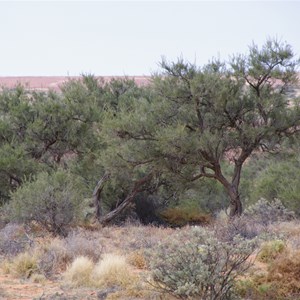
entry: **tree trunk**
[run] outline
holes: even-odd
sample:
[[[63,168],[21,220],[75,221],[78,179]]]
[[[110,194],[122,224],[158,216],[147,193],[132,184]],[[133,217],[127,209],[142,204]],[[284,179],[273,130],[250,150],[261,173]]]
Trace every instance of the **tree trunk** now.
[[[100,220],[102,214],[101,207],[101,193],[103,189],[104,185],[105,182],[109,180],[110,176],[109,172],[108,174],[107,172],[98,182],[93,192],[93,196],[95,209],[95,215],[98,220]]]
[[[241,163],[237,163],[236,165],[234,174],[233,179],[231,183],[224,177],[221,171],[220,166],[216,169],[214,178],[218,180],[223,186],[226,190],[228,194],[230,199],[229,214],[230,217],[240,216],[242,213],[242,205],[238,189],[240,181],[240,178],[242,165]]]
[[[239,191],[238,193],[238,188],[231,186],[230,188],[229,186],[228,193],[230,198],[229,215],[231,218],[236,216],[240,216],[242,213],[242,204],[240,198]]]
[[[137,194],[144,191],[144,185],[145,185],[150,182],[153,176],[152,172],[151,172],[139,180],[135,182],[134,186],[129,194],[120,205],[117,206],[114,210],[103,216],[102,214],[101,205],[101,191],[102,193],[104,183],[110,178],[110,174],[106,174],[100,179],[95,188],[93,194],[94,201],[96,209],[96,218],[98,219],[99,223],[105,226],[125,209],[129,206],[129,204],[133,202],[134,199]]]
[[[128,196],[126,198],[117,208],[103,216],[98,219],[101,225],[105,226],[106,225],[117,216],[124,210],[128,207],[130,203],[132,203],[135,197],[138,192],[139,191],[135,190]]]

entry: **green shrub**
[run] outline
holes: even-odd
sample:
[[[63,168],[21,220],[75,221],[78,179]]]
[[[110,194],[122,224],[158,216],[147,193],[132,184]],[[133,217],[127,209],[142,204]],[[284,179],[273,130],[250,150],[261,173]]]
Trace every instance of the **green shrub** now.
[[[155,254],[151,257],[150,262],[154,284],[157,288],[174,296],[184,299],[193,297],[197,299],[232,299],[233,295],[233,287],[236,278],[244,273],[250,266],[252,262],[248,260],[254,249],[254,242],[247,241],[237,236],[229,243],[219,241],[215,236],[214,232],[206,230],[202,228],[192,228],[187,231],[182,231],[178,234],[174,235],[159,245]]]
[[[12,194],[12,199],[8,207],[8,213],[11,220],[21,222],[29,223],[34,221],[53,234],[66,235],[66,227],[71,224],[78,215],[80,210],[80,202],[83,196],[80,188],[81,182],[67,173],[62,171],[57,171],[51,174],[43,173],[39,173],[35,180],[26,182]]]
[[[251,198],[257,199],[261,197],[271,200],[278,198],[282,200],[284,206],[294,211],[298,214],[300,214],[300,187],[299,183],[300,179],[300,160],[298,156],[293,158],[288,158],[282,161],[275,161],[271,164],[259,174],[254,181],[255,190],[254,188]]]

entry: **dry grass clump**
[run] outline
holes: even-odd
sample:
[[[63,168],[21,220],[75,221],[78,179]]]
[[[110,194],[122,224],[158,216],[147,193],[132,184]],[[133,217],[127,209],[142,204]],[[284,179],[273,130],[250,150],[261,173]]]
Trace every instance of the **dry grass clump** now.
[[[258,299],[270,300],[299,299],[300,291],[300,250],[296,251],[286,248],[273,260],[269,260],[266,272],[256,272],[253,274],[248,276],[244,279],[239,281],[236,286],[237,291],[240,296],[246,299],[260,300]]]
[[[29,278],[33,273],[38,271],[38,258],[36,254],[35,253],[23,252],[25,253],[21,253],[8,263],[7,268],[7,272],[8,272],[16,276],[20,276],[22,277]]]
[[[273,285],[276,289],[278,295],[289,296],[295,294],[300,294],[300,250],[296,251],[286,251],[281,254],[270,266],[267,278],[267,281]]]
[[[132,273],[130,272],[130,268],[126,261],[126,259],[124,256],[113,254],[105,254],[95,267],[94,272],[94,278],[96,282],[96,285],[101,286],[109,286],[116,285],[125,287],[132,283],[134,277]]]
[[[138,250],[140,251],[135,251],[129,254],[127,261],[133,266],[139,269],[145,269],[147,266],[147,262],[145,257],[142,251]]]
[[[131,286],[137,281],[136,275],[135,277],[129,267],[124,256],[113,254],[105,254],[101,260],[95,265],[93,261],[89,258],[83,256],[77,257],[67,269],[64,275],[65,280],[75,286],[83,286],[104,287],[119,286],[125,288]]]
[[[81,286],[91,286],[93,285],[92,274],[94,269],[94,265],[93,261],[89,258],[87,257],[81,256],[76,258],[73,262],[67,269],[64,275],[65,280],[69,282],[73,285],[78,287]]]

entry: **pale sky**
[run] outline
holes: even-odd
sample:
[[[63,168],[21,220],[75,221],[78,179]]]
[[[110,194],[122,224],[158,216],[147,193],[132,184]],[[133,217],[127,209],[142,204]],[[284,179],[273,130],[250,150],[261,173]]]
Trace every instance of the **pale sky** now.
[[[200,65],[207,63],[213,56],[226,60],[230,54],[245,53],[252,42],[260,45],[269,37],[275,37],[290,44],[300,57],[300,1],[276,1],[205,1],[95,1],[91,2],[87,1],[0,1],[0,76],[76,76],[86,72],[96,75],[149,75],[158,70],[158,64],[163,56],[172,61],[180,57]]]

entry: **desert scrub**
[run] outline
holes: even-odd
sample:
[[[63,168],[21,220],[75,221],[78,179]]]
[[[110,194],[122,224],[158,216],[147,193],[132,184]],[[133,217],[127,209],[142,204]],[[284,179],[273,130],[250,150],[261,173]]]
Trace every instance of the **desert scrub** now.
[[[180,227],[188,224],[192,225],[201,224],[209,224],[211,221],[211,216],[202,212],[198,209],[182,207],[174,207],[172,208],[168,208],[164,210],[160,213],[161,217],[166,223],[172,227]]]
[[[65,273],[64,272],[64,277],[66,281],[71,283],[72,285],[77,287],[82,286],[93,286],[93,281],[92,276],[94,268],[94,264],[92,260],[87,257],[81,256],[77,257],[67,269]]]
[[[5,227],[0,230],[0,254],[5,256],[9,256],[11,257],[16,255],[24,251],[25,251],[25,249],[30,247],[33,241],[29,238],[24,229],[23,226],[16,224],[8,223]]]
[[[74,261],[78,257],[83,256],[89,258],[95,263],[99,260],[102,254],[102,249],[100,241],[95,235],[85,231],[80,230],[76,230],[69,233],[68,237],[64,238],[56,237],[45,243],[39,247],[39,251],[40,255],[38,264],[40,270],[46,277],[50,278],[57,273],[64,272],[69,264]]]
[[[244,273],[253,263],[248,259],[254,250],[255,243],[252,241],[248,241],[237,236],[229,243],[219,241],[216,237],[213,231],[209,231],[203,228],[189,228],[191,229],[182,231],[161,243],[156,250],[155,254],[150,257],[150,266],[152,274],[153,284],[156,288],[172,295],[176,297],[184,299],[191,298],[207,300],[213,299],[217,300],[226,299],[232,299],[233,295],[233,288],[236,278]]]
[[[128,265],[124,256],[113,254],[105,254],[101,260],[95,265],[93,261],[90,258],[82,256],[76,258],[70,265],[67,269],[64,275],[65,280],[75,286],[83,286],[104,287],[119,286],[126,287],[130,286],[135,283],[137,278],[131,273],[130,266]]]
[[[33,273],[38,272],[38,257],[36,253],[35,253],[23,252],[25,253],[21,253],[8,262],[8,273],[10,273],[18,277],[20,277],[29,278]]]
[[[66,236],[68,226],[80,215],[80,203],[83,196],[83,184],[80,179],[62,170],[59,170],[50,174],[43,172],[38,174],[36,178],[32,181],[27,181],[11,195],[11,200],[7,208],[7,212],[10,220],[23,223],[22,222],[30,224],[33,220],[43,228],[56,235],[61,235]]]
[[[268,201],[262,197],[254,204],[250,206],[244,211],[244,215],[252,219],[259,224],[266,226],[275,222],[289,221],[295,219],[295,213],[285,207],[279,199],[275,199],[272,201]]]
[[[272,240],[274,241],[269,241],[262,244],[261,248],[257,256],[258,260],[265,263],[268,263],[272,261],[281,253],[285,250],[286,246],[285,247],[285,242],[281,240]]]
[[[112,286],[114,285],[126,287],[135,281],[135,277],[131,272],[130,267],[126,261],[125,257],[121,255],[111,254],[105,254],[95,267],[94,272],[94,278],[97,286]]]

